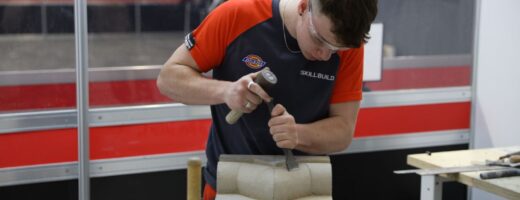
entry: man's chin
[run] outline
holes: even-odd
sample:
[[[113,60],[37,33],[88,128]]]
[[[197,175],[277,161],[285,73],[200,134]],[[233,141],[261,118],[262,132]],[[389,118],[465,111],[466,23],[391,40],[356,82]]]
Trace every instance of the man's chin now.
[[[313,55],[307,53],[303,51],[302,52],[303,56],[308,60],[311,61],[315,61],[316,59],[316,58],[312,56]]]

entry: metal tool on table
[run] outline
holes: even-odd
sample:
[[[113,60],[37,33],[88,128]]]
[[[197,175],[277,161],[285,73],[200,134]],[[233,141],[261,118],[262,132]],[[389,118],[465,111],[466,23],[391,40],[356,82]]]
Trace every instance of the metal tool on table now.
[[[256,83],[265,90],[269,93],[268,90],[277,83],[278,80],[274,73],[267,67],[266,67],[260,71],[260,72],[256,77],[254,81]],[[298,164],[292,152],[292,150],[288,149],[282,149],[284,153],[285,157],[285,162],[287,170],[289,171],[293,169],[298,168]],[[235,110],[231,110],[226,116],[226,121],[230,124],[234,124],[241,117],[243,113]],[[269,112],[269,117],[274,105],[272,99],[270,102],[266,102]]]
[[[499,178],[516,176],[520,176],[520,169],[509,169],[505,170],[495,171],[490,172],[486,172],[480,173],[480,178],[483,179],[490,179]]]
[[[396,174],[406,174],[415,173],[421,175],[428,175],[445,174],[460,173],[464,172],[483,171],[487,171],[505,169],[508,167],[498,166],[478,165],[474,165],[472,166],[450,167],[441,168],[433,169],[420,169],[402,170],[398,170],[393,172]]]
[[[511,158],[513,163],[520,163],[520,151],[516,151],[518,152],[513,152],[499,157],[499,160],[503,160],[509,158],[510,160]]]
[[[395,174],[406,174],[415,173],[421,175],[426,175],[447,174],[467,172],[482,171],[504,170],[508,171],[506,173],[488,172],[483,172],[485,178],[498,178],[507,176],[520,175],[520,173],[516,172],[520,170],[516,168],[520,167],[520,156],[520,152],[517,152],[500,157],[499,160],[493,161],[487,160],[484,165],[478,165],[455,167],[449,167],[434,169],[422,169],[402,170],[394,171]],[[481,176],[482,179],[482,173]]]
[[[486,163],[488,165],[498,165],[508,167],[512,167],[512,168],[500,170],[501,171],[484,172],[480,173],[480,178],[483,179],[490,179],[508,177],[516,176],[520,176],[520,169],[516,169],[520,167],[520,151],[516,152],[510,153],[500,157],[497,161],[491,161],[487,160]]]

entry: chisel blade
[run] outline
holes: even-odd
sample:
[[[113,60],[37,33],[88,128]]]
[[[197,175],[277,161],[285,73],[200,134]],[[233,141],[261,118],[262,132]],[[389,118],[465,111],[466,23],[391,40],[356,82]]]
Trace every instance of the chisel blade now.
[[[298,163],[295,159],[294,154],[293,156],[292,150],[288,149],[283,149],[285,156],[286,167],[288,171],[290,171],[299,167]]]

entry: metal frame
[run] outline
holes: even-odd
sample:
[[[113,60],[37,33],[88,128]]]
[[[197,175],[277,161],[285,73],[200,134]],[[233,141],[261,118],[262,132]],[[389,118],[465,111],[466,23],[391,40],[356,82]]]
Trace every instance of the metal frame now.
[[[89,109],[88,123],[91,127],[138,124],[160,122],[203,119],[210,119],[210,111],[208,106],[189,106],[178,103],[100,108]],[[444,145],[465,144],[469,142],[469,129],[428,132],[423,132],[386,136],[355,138],[347,151],[337,153],[357,153]],[[205,159],[203,151],[119,158],[90,161],[89,173],[90,177],[98,177],[172,170],[185,169],[187,160],[191,157],[196,156]],[[472,96],[471,87],[458,87],[402,90],[365,92],[361,107],[366,108],[461,102],[469,102]],[[66,128],[73,128],[78,126],[76,115],[77,111],[73,109],[51,110],[0,114],[0,134]],[[77,179],[79,174],[76,162],[62,163],[0,169],[0,186],[4,186],[65,180]],[[0,72],[0,86],[58,83],[74,83],[74,70],[70,69],[57,70],[4,72]],[[110,81],[147,80],[156,79],[161,66],[154,66],[140,66],[93,68],[89,70],[89,77],[91,81]],[[460,56],[414,57],[387,59],[383,61],[386,69],[413,67],[428,67],[444,65],[449,66],[470,65],[467,61],[468,55]]]
[[[87,19],[87,5],[86,0],[74,0],[75,37],[76,85],[77,125],[78,133],[78,156],[79,160],[78,167],[78,194],[79,200],[90,200],[90,163],[89,120],[88,116],[89,114],[89,77],[88,66],[89,68],[88,59],[88,41],[87,34],[88,36]]]
[[[163,104],[153,105],[100,108],[90,109],[89,121],[91,127],[118,125],[142,124],[144,123],[202,119],[206,119],[210,118],[209,106],[188,106],[178,103],[173,104]],[[20,113],[16,113],[0,114],[0,134],[43,130],[47,130],[67,128],[73,128],[77,126],[76,113],[75,109],[66,109],[68,110],[43,111]]]
[[[0,86],[45,84],[64,83],[75,83],[74,69],[49,69],[47,70],[8,71],[0,71]],[[415,68],[430,67],[445,67],[471,65],[472,59],[472,55],[440,55],[436,56],[408,56],[389,58],[384,58],[383,63],[383,69]],[[148,65],[144,66],[127,66],[89,68],[89,77],[91,82],[106,81],[148,80],[156,79],[162,66],[160,65]]]
[[[200,119],[207,119],[211,118],[209,106],[189,106],[178,103],[163,104],[136,106],[115,107],[90,109],[89,121],[91,126],[95,127],[99,126],[122,125],[138,124],[154,122],[161,122]],[[450,88],[423,89],[415,90],[404,90],[373,92],[364,94],[364,98],[361,105],[362,108],[398,106],[461,102],[469,102],[471,97],[470,87],[454,87]],[[39,111],[32,112],[0,114],[0,134],[5,133],[12,133],[28,131],[44,130],[76,127],[77,121],[75,118],[77,112],[72,109],[65,110]]]
[[[421,186],[420,199],[423,200],[442,200],[442,190],[443,182],[442,178],[436,175],[425,175],[421,176]]]
[[[435,67],[443,67],[460,66],[471,65],[473,57],[469,54],[461,54],[459,55],[440,55],[418,56],[400,56],[392,58],[384,58],[383,63],[385,69],[410,68]]]
[[[186,164],[189,158],[194,157],[202,158],[203,162],[207,162],[203,151],[188,152],[129,157],[108,159],[92,160],[90,169],[91,177],[100,177],[161,171],[186,169]],[[412,133],[380,137],[355,138],[347,151],[336,153],[337,154],[370,152],[394,149],[402,149],[429,146],[440,146],[458,144],[468,144],[469,131],[465,129],[461,130],[429,132]],[[23,167],[6,168],[0,169],[0,187],[32,183],[67,180],[77,179],[77,170],[75,161],[74,162],[62,163]]]
[[[41,27],[42,30],[41,31],[42,35],[44,35],[48,34],[48,30],[47,15],[47,1],[45,0],[43,0],[40,6]]]
[[[477,55],[479,55],[479,41],[478,43],[480,37],[479,33],[480,25],[480,18],[481,12],[482,0],[476,0],[475,5],[474,27],[473,44],[473,50],[472,54],[474,55],[472,61],[473,70],[472,71],[472,86],[471,91],[473,95],[471,99],[470,124],[470,131],[471,135],[469,143],[469,149],[475,149],[475,134],[476,112],[477,106],[476,97],[476,93],[478,85],[477,77],[478,73],[478,59]],[[467,191],[467,200],[472,199],[474,194],[476,190],[471,187]]]
[[[75,83],[75,69],[53,69],[51,70],[38,70],[16,71],[0,71],[0,86],[7,86],[14,85],[18,86],[23,85],[48,84],[69,83]],[[147,66],[131,66],[109,67],[98,67],[89,69],[89,79],[91,82],[112,81],[146,80],[151,80],[156,79],[162,66],[160,65],[149,65]]]
[[[206,159],[203,151],[196,151],[192,152],[178,153],[120,158],[95,160],[91,161],[90,173],[92,177],[101,177],[149,172],[154,172],[171,170],[186,169],[186,164],[188,159],[194,157],[200,157],[205,164]],[[78,178],[78,173],[77,162],[69,162],[65,163],[61,163],[41,165],[36,165],[25,167],[4,168],[0,169],[0,187],[7,186],[55,181],[72,180]]]
[[[184,25],[183,30],[184,28],[184,33],[187,34],[192,31],[190,29],[191,23],[191,1],[187,1],[185,2],[184,17]]]
[[[0,114],[0,134],[5,133],[78,127],[78,146],[79,162],[72,162],[0,169],[0,186],[79,179],[79,200],[90,200],[90,177],[101,177],[118,175],[181,169],[185,169],[187,160],[194,156],[206,159],[202,151],[96,160],[89,161],[89,126],[104,126],[210,118],[208,106],[187,106],[180,104],[169,104],[88,109],[88,91],[89,73],[93,77],[92,81],[107,81],[153,79],[157,76],[160,66],[150,66],[98,68],[88,70],[88,48],[86,40],[86,0],[75,0],[76,52],[76,79],[72,76],[73,70],[47,70],[53,73],[41,73],[45,71],[0,72],[0,86],[60,83],[74,83],[77,79],[77,111],[72,109]],[[356,138],[348,150],[340,153],[353,153],[432,146],[473,143],[473,138],[467,129],[457,130],[413,133],[400,135]],[[366,93],[361,107],[379,107],[442,103],[465,102],[471,101],[475,86],[470,92],[470,87],[455,87],[449,88],[374,92]],[[475,67],[477,60],[469,55],[446,56],[400,57],[383,60],[384,69],[471,65],[471,58]],[[421,199],[441,199],[443,178],[437,176],[421,176]],[[477,14],[475,30],[478,30],[478,15],[481,0],[477,0]],[[474,55],[477,55],[477,45],[478,31],[475,31]],[[473,113],[475,105],[473,101],[472,105],[471,132],[473,132]],[[42,20],[43,32],[46,32],[46,22]],[[42,15],[47,9],[42,6]],[[472,86],[476,85],[474,77]],[[476,77],[475,69],[472,76]],[[136,26],[137,31],[141,28]]]
[[[476,2],[475,9],[474,36],[473,51],[473,55],[479,55],[479,44],[478,40],[480,36],[479,35],[480,22],[481,4],[481,0],[477,0]],[[472,149],[474,148],[475,138],[475,125],[476,121],[475,116],[476,109],[478,105],[476,103],[476,95],[471,97],[471,103],[472,101],[471,108],[470,128],[472,135],[471,133],[472,136],[470,140],[469,148]],[[472,61],[473,68],[472,77],[472,85],[471,92],[475,95],[477,91],[478,81],[477,83],[478,68],[478,58],[475,56]]]
[[[461,129],[457,130],[437,131],[401,134],[396,136],[377,136],[371,137],[355,138],[354,140],[347,150],[335,154],[354,153],[361,153],[379,151],[401,149],[405,149],[418,148],[428,146],[442,146],[449,145],[468,144],[470,135],[468,129]]]
[[[464,86],[462,87],[454,87],[440,88],[422,89],[402,90],[380,91],[369,92],[363,94],[363,99],[361,103],[362,108],[382,107],[397,106],[411,105],[430,104],[445,103],[464,102],[469,102],[471,98],[470,86]]]
[[[168,104],[91,109],[90,120],[91,126],[104,126],[128,124],[137,124],[153,122],[174,121],[197,119],[210,119],[209,106],[188,106],[178,103]],[[467,144],[469,140],[469,129],[410,133],[398,135],[355,138],[347,151],[340,152],[337,154],[350,153],[356,153],[413,148],[428,146],[438,146],[460,144]],[[91,176],[96,177],[181,169],[185,169],[186,160],[194,156],[205,158],[204,152],[192,152],[188,153],[179,153],[98,160],[91,161]],[[471,99],[470,87],[457,87],[453,88],[447,88],[412,90],[375,92],[367,93],[364,98],[362,105],[363,108],[372,107],[410,105],[440,103],[467,102]],[[72,109],[68,110],[5,114],[0,115],[0,133],[9,133],[25,131],[63,128],[76,126],[75,116],[76,112]],[[76,163],[62,163],[56,164],[0,169],[0,186],[16,185],[21,184],[73,179],[77,178],[77,170],[73,167]]]

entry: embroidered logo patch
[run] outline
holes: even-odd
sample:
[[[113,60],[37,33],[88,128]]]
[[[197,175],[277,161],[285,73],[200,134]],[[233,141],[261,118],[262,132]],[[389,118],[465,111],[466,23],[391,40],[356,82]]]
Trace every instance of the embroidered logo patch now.
[[[190,50],[194,47],[195,43],[195,38],[194,38],[192,33],[190,33],[186,35],[184,39],[185,39],[184,43],[188,50]]]
[[[266,62],[262,60],[262,58],[261,57],[254,54],[250,54],[242,59],[243,62],[249,67],[253,69],[258,69],[264,67],[266,64]]]

